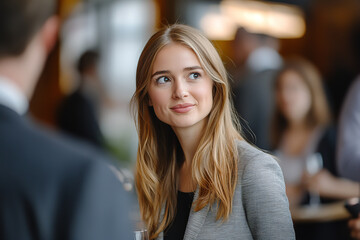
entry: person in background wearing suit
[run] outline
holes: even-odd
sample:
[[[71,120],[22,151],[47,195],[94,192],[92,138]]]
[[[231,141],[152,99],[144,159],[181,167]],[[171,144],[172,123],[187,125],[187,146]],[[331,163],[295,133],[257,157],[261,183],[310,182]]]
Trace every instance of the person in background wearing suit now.
[[[243,124],[244,136],[258,147],[266,150],[270,150],[270,126],[274,103],[274,97],[272,89],[274,78],[277,72],[281,68],[283,60],[278,52],[279,46],[279,40],[273,37],[263,34],[248,33],[244,28],[239,28],[233,42],[234,46],[236,69],[231,72],[234,80],[233,93],[234,106],[240,117],[241,123]]]
[[[80,57],[78,61],[77,68],[79,74],[80,80],[78,88],[72,93],[64,98],[64,99],[60,105],[57,114],[57,122],[59,129],[73,136],[88,142],[100,148],[104,148],[104,138],[101,131],[99,123],[99,113],[102,96],[102,87],[98,73],[99,53],[94,50],[86,50]]]
[[[47,131],[29,120],[24,116],[27,111],[29,101],[48,54],[56,40],[58,25],[58,19],[54,14],[55,0],[1,0],[0,5],[0,187],[0,240],[17,240],[40,239],[53,240],[58,239],[87,240],[95,240],[104,239],[108,240],[131,239],[131,225],[128,212],[130,201],[120,182],[110,167],[95,150],[75,141],[63,138]]]
[[[148,228],[151,239],[295,239],[283,178],[279,165],[271,156],[257,149],[245,141],[239,133],[229,97],[229,86],[225,69],[219,55],[211,43],[200,31],[185,25],[177,24],[164,28],[153,35],[144,48],[138,62],[136,78],[136,89],[132,101],[137,120],[139,143],[136,167],[136,183],[141,215]]]

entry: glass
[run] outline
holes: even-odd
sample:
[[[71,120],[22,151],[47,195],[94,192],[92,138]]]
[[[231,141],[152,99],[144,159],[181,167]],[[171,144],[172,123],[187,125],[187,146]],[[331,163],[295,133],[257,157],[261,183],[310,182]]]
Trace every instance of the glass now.
[[[143,230],[138,230],[134,231],[134,240],[149,240],[149,236],[147,230],[145,229],[141,229]]]
[[[312,176],[319,172],[323,167],[323,161],[322,157],[320,153],[314,153],[306,158],[306,170],[309,175]],[[319,194],[316,190],[312,189],[309,189],[309,205],[312,206],[318,206],[320,203],[320,198]]]

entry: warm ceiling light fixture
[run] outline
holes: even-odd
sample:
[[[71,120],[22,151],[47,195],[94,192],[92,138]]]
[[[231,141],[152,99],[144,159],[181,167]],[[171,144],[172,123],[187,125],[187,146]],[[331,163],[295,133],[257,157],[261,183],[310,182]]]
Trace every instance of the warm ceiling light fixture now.
[[[268,3],[258,1],[242,0],[223,0],[220,5],[221,11],[221,15],[227,16],[230,19],[235,22],[236,25],[243,27],[250,32],[266,34],[278,38],[298,38],[303,36],[305,32],[305,26],[304,15],[301,9],[291,5]]]
[[[200,26],[201,28],[209,39],[216,40],[232,40],[237,29],[237,26],[235,22],[231,19],[225,15],[217,13],[208,13],[201,19]]]

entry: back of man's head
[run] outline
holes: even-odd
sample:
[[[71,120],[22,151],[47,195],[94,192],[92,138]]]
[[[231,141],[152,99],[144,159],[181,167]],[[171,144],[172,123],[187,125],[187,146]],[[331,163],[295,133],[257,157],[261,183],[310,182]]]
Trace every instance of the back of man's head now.
[[[96,68],[100,57],[99,53],[95,50],[91,50],[93,49],[89,50],[88,50],[81,54],[77,63],[77,68],[78,72],[82,75],[83,74],[90,69],[92,69]]]
[[[32,38],[50,16],[54,14],[55,6],[55,0],[0,0],[0,58],[11,56],[17,56],[23,53]]]
[[[265,47],[274,49],[275,51],[279,51],[279,41],[275,38],[265,34],[260,33],[256,33],[250,32],[243,27],[239,27],[236,32],[233,44],[235,54],[234,58],[235,62],[239,65],[244,65],[251,53],[257,49],[261,47]]]

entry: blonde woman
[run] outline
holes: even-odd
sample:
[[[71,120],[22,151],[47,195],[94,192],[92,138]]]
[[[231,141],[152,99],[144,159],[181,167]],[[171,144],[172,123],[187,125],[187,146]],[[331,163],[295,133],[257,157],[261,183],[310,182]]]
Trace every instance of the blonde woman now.
[[[236,121],[230,102],[227,75],[219,55],[209,40],[198,31],[190,27],[178,24],[164,28],[153,35],[147,43],[139,59],[136,77],[136,89],[132,101],[137,113],[137,124],[139,143],[136,167],[136,183],[141,215],[147,226],[151,239],[294,239],[294,233],[286,196],[282,173],[278,164],[272,157],[246,143],[238,132]]]

